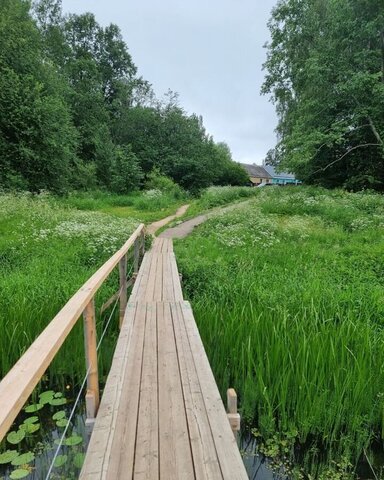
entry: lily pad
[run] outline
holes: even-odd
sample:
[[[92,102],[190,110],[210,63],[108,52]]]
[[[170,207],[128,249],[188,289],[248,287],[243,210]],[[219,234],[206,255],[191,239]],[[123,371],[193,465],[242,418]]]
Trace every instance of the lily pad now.
[[[64,398],[54,398],[48,403],[53,406],[58,406],[63,405],[67,403],[67,400]]]
[[[25,424],[20,425],[20,430],[22,430],[26,432],[26,434],[32,434],[39,430],[40,428],[40,424],[28,423],[30,424],[23,423]]]
[[[32,424],[38,422],[39,418],[36,416],[31,416],[33,417],[29,417],[25,419],[23,423],[26,424]]]
[[[56,421],[56,425],[59,427],[66,427],[68,424],[68,420],[64,418],[62,419],[60,419]]]
[[[16,469],[18,470],[14,470],[10,475],[10,479],[14,480],[18,480],[26,477],[30,474],[29,470],[23,469]]]
[[[38,404],[32,404],[28,406],[23,410],[28,413],[34,413],[40,410],[44,407],[44,404],[40,403],[36,403]]]
[[[7,450],[7,451],[1,454],[0,455],[0,465],[10,463],[14,458],[18,456],[18,452],[15,450]]]
[[[83,465],[85,457],[85,454],[83,453],[77,453],[74,458],[73,461],[75,467],[79,469],[81,469]]]
[[[54,465],[56,468],[60,468],[61,467],[66,463],[68,458],[67,455],[58,455],[55,460]]]
[[[83,442],[83,438],[81,436],[77,435],[73,435],[64,440],[64,445],[69,446],[74,446],[78,445]]]
[[[50,402],[54,397],[55,393],[53,390],[49,390],[44,392],[39,395],[39,399],[40,399],[39,403],[44,404],[46,404]]]
[[[59,420],[64,419],[66,416],[66,412],[63,410],[57,412],[53,415],[52,419],[56,421]]]
[[[19,431],[14,431],[10,432],[7,436],[7,441],[10,443],[15,445],[20,443],[25,437],[26,433],[24,430],[17,430]]]
[[[33,452],[27,452],[27,453],[19,455],[12,460],[11,464],[15,466],[18,466],[27,464],[31,462],[35,459],[35,456]]]

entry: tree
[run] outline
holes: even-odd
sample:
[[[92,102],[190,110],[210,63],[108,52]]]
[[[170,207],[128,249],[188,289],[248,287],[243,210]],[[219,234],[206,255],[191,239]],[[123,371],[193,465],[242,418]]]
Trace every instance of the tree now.
[[[68,184],[71,167],[76,159],[77,135],[72,123],[69,109],[64,99],[65,83],[52,64],[44,61],[41,46],[41,38],[35,25],[29,14],[29,3],[22,0],[3,0],[0,5],[0,42],[2,46],[0,53],[0,180],[2,186],[7,188],[14,187],[38,191],[42,189],[50,189],[62,192]]]
[[[283,167],[294,172],[309,183],[318,183],[328,186],[342,185],[355,188],[372,187],[384,189],[381,183],[384,163],[384,120],[383,116],[384,96],[383,42],[384,18],[381,0],[335,0],[331,2],[323,0],[281,0],[273,11],[269,24],[272,40],[268,47],[268,57],[265,66],[267,73],[262,92],[271,94],[279,116],[278,132],[279,136],[278,157]]]
[[[111,173],[110,189],[114,192],[120,194],[125,194],[139,189],[143,178],[143,174],[136,155],[133,153],[131,147],[117,147],[115,156],[112,164]]]

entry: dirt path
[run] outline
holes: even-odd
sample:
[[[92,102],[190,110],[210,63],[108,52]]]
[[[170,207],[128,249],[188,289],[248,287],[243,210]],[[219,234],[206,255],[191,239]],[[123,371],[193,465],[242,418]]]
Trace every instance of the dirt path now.
[[[222,207],[216,208],[204,214],[197,216],[178,225],[174,227],[165,230],[158,236],[161,238],[180,238],[178,239],[184,238],[190,234],[196,226],[200,225],[213,216],[222,213],[233,210],[246,204],[251,200],[247,200],[241,202],[230,205],[226,207]]]
[[[189,204],[187,204],[182,206],[177,210],[175,214],[162,219],[151,224],[147,226],[147,232],[152,235],[154,235],[156,231],[170,222],[175,219],[182,216],[186,212],[189,207]]]
[[[209,218],[209,214],[203,214],[205,215],[200,215],[184,222],[174,227],[168,229],[162,232],[159,236],[161,238],[184,238],[192,232],[194,228],[204,222]]]

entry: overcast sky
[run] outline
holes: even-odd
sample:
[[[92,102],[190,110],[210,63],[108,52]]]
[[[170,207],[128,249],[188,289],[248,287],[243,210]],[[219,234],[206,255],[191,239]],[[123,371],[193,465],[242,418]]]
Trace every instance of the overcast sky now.
[[[119,26],[140,74],[153,85],[156,95],[160,96],[169,89],[179,93],[181,106],[189,113],[196,113],[203,116],[206,128],[216,141],[225,141],[231,148],[234,160],[246,163],[261,163],[267,152],[276,142],[274,131],[277,122],[274,108],[267,98],[259,95],[264,73],[261,68],[267,54],[263,46],[269,38],[267,23],[272,8],[278,0],[66,0],[62,0],[64,12],[81,13],[88,11],[94,13],[98,22],[103,25],[114,23]]]

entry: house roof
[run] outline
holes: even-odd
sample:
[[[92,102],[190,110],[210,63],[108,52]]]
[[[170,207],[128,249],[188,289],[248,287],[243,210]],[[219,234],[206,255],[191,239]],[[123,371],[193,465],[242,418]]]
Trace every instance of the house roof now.
[[[273,177],[266,171],[266,169],[262,166],[258,166],[254,164],[241,164],[241,165],[246,171],[249,175],[250,177],[271,178]]]
[[[276,172],[273,166],[267,165],[265,165],[264,168],[273,178],[282,179],[290,179],[295,180],[295,175],[287,172]]]

